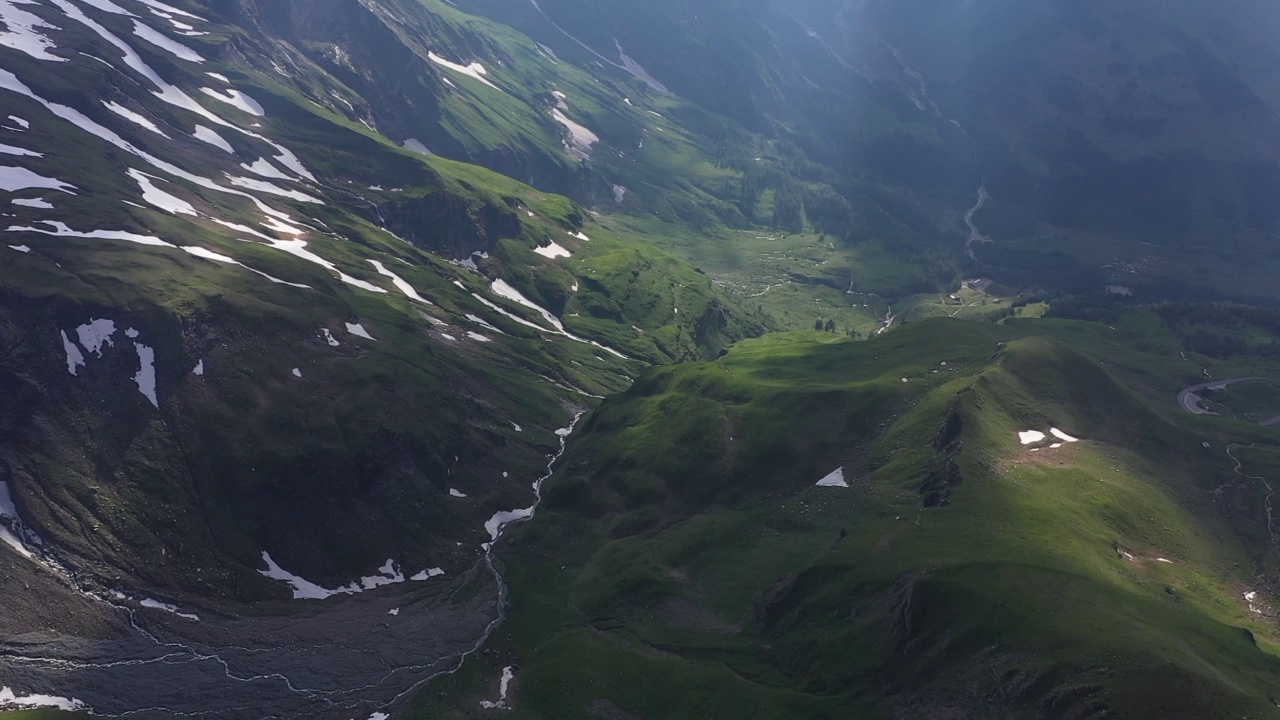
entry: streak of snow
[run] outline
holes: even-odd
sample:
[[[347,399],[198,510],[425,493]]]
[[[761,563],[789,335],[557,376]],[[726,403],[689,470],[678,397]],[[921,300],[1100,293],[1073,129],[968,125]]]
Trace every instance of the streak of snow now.
[[[56,207],[53,204],[43,199],[15,199],[10,202],[15,205],[39,209],[53,209]]]
[[[142,607],[164,611],[192,621],[199,621],[199,617],[194,614],[181,612],[178,606],[153,599],[147,598],[140,602]]]
[[[375,340],[365,329],[361,324],[345,323],[347,333],[370,340]]]
[[[133,31],[136,36],[169,53],[178,59],[194,63],[201,63],[205,62],[204,58],[190,48],[167,37],[135,19]]]
[[[442,66],[459,73],[473,78],[494,89],[501,91],[500,89],[486,78],[487,70],[477,61],[465,66],[457,63],[452,62],[438,55],[433,52],[429,52],[428,56],[430,60]]]
[[[234,150],[230,144],[215,131],[202,125],[196,125],[194,131],[193,135],[196,139],[219,148],[228,153],[234,154]]]
[[[155,355],[154,349],[140,343],[133,343],[140,362],[140,369],[133,379],[142,394],[158,409],[159,407],[156,386]]]
[[[66,362],[69,373],[75,377],[78,373],[78,368],[86,366],[85,359],[80,350],[68,336],[64,330],[60,332],[66,357]]]
[[[143,116],[113,101],[102,103],[105,107],[117,115],[149,131],[164,137],[169,138],[155,123]]]
[[[221,102],[236,108],[248,114],[258,117],[265,117],[265,111],[259,103],[249,96],[236,89],[228,89],[222,92],[206,87],[199,88],[202,93]]]
[[[407,282],[387,268],[382,262],[375,260],[368,260],[381,275],[391,278],[394,285],[404,293],[409,298],[428,305],[432,305],[432,303],[418,294],[416,290]]]

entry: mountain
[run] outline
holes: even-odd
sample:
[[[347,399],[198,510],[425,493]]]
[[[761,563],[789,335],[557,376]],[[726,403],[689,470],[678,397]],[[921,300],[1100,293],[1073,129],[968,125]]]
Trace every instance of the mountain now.
[[[775,0],[529,0],[0,0],[0,537],[0,708],[43,707],[108,716],[653,718],[660,717],[1264,717],[1275,710],[1269,443],[1280,329],[1274,309],[1275,65],[1265,31],[1275,12],[1263,3]]]

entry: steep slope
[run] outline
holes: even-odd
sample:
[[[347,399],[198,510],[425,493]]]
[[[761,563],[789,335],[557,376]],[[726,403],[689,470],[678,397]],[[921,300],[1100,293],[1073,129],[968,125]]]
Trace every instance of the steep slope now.
[[[533,485],[578,415],[651,363],[715,355],[727,344],[766,328],[695,269],[592,218],[578,205],[478,167],[405,150],[381,134],[323,106],[358,96],[335,75],[265,30],[270,17],[251,3],[216,3],[184,9],[157,2],[55,0],[49,3],[0,2],[0,251],[0,385],[7,400],[0,415],[0,531],[6,612],[0,615],[0,687],[25,695],[66,696],[101,714],[207,713],[336,717],[380,709],[477,647],[502,612],[502,589],[485,551],[494,529],[537,501]]]
[[[1271,717],[1277,665],[1268,589],[1277,569],[1262,482],[1233,482],[1232,443],[1275,438],[1241,426],[1187,425],[1170,400],[1181,375],[1164,352],[1126,350],[1103,325],[1039,320],[1000,327],[936,320],[920,322],[868,343],[818,342],[816,336],[778,336],[742,343],[718,362],[655,370],[596,412],[548,485],[544,510],[529,527],[515,530],[501,551],[516,600],[493,657],[449,681],[450,705],[424,701],[420,717],[480,717],[502,667],[514,671],[506,701],[516,718],[721,716],[768,717]],[[1122,379],[1172,371],[1157,387],[1135,393]],[[1274,471],[1274,459],[1255,451],[1247,458],[1250,474]],[[1158,330],[1150,335],[1158,347],[1172,341]],[[1124,324],[1137,330],[1148,322],[1137,315]]]

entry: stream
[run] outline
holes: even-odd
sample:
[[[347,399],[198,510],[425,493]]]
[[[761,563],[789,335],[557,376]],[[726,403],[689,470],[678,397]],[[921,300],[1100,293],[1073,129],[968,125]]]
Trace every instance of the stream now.
[[[549,457],[545,474],[532,483],[535,499],[531,507],[497,514],[476,563],[458,579],[397,584],[354,595],[341,595],[322,601],[305,600],[281,601],[251,606],[193,601],[180,609],[184,614],[81,592],[120,632],[119,638],[91,639],[35,630],[0,641],[0,688],[11,688],[18,697],[40,695],[103,716],[148,719],[191,717],[249,720],[300,718],[324,720],[378,720],[433,679],[457,671],[504,621],[508,589],[493,556],[495,542],[509,525],[532,519],[541,500],[541,485],[551,476],[580,417],[579,413],[569,427],[556,431],[561,447]],[[471,592],[477,583],[492,587],[492,591]],[[43,565],[45,571],[65,577],[54,565]]]

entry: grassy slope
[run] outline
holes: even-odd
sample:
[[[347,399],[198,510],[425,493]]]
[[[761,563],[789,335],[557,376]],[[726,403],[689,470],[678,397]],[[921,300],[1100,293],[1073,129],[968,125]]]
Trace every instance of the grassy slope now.
[[[493,655],[446,682],[465,701],[443,709],[424,699],[421,716],[468,717],[492,694],[499,667],[517,665],[513,716],[568,718],[619,709],[631,716],[820,717],[923,716],[949,706],[974,717],[1035,717],[1041,703],[1083,714],[1094,702],[1126,717],[1258,717],[1266,714],[1280,661],[1273,655],[1274,630],[1240,598],[1276,566],[1267,544],[1260,486],[1243,487],[1232,502],[1215,502],[1212,491],[1232,477],[1222,442],[1268,437],[1259,430],[1172,415],[1179,359],[1160,352],[1170,340],[1148,317],[1130,317],[1137,342],[1117,351],[1112,330],[1098,324],[1026,320],[998,328],[955,321],[919,322],[871,343],[822,342],[819,335],[774,336],[742,344],[717,363],[656,371],[598,411],[550,486],[545,513],[507,541],[503,554],[516,605]],[[931,444],[950,412],[961,419],[960,482],[946,507],[922,508],[920,485],[941,457]],[[1052,425],[1078,435],[1084,442],[1032,453],[1017,443],[1016,431]],[[852,489],[809,487],[841,462]],[[1272,464],[1250,455],[1255,471]]]

